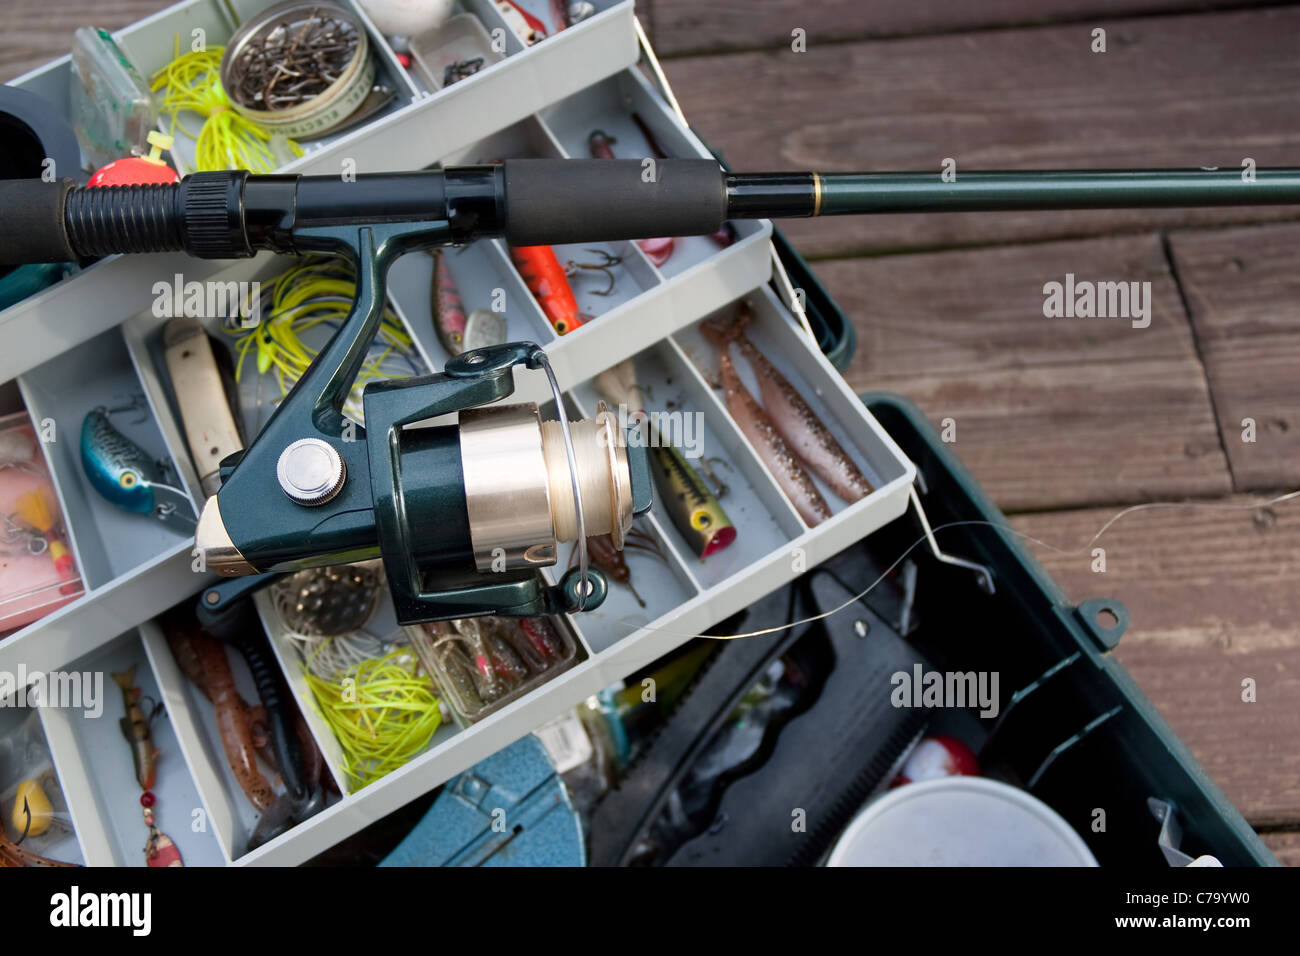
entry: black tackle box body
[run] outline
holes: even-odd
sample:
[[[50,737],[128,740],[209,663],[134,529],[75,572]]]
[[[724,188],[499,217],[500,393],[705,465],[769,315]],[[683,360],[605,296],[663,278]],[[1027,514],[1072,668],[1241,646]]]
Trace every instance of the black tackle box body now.
[[[925,653],[939,670],[998,671],[1004,701],[986,745],[1001,768],[1060,813],[1089,845],[1101,866],[1168,866],[1158,841],[1162,829],[1149,804],[1153,798],[1171,805],[1182,832],[1180,849],[1192,857],[1210,853],[1226,866],[1279,865],[1275,858],[1112,654],[1129,621],[1121,603],[1099,596],[1074,605],[1026,547],[1005,518],[915,404],[896,394],[872,391],[860,397],[920,471],[918,492],[940,549],[986,566],[994,573],[994,593],[987,594],[973,571],[928,560],[915,597],[918,613],[927,619]],[[823,351],[841,372],[850,364],[856,344],[855,328],[779,230],[773,239],[794,286],[803,292],[805,310]],[[912,511],[873,534],[870,544],[879,554],[900,554],[917,543],[924,530]],[[928,554],[924,545],[911,553]]]

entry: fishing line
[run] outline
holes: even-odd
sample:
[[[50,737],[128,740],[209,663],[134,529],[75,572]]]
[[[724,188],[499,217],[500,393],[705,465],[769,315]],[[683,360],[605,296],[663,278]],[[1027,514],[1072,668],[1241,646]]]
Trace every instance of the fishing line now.
[[[1081,547],[1073,549],[1061,548],[1007,525],[981,520],[955,521],[932,527],[933,534],[948,528],[982,526],[999,529],[1063,555],[1080,554],[1089,548],[1123,517],[1139,511],[1167,508],[1186,508],[1233,511],[1250,511],[1263,509],[1300,497],[1300,488],[1264,501],[1242,504],[1225,504],[1209,502],[1149,502],[1124,508],[1111,518]],[[628,628],[628,634],[644,631],[667,634],[685,639],[694,637],[718,640],[728,640],[762,636],[785,631],[790,628],[825,620],[859,602],[881,583],[919,546],[929,541],[929,536],[923,535],[903,551],[893,563],[863,590],[832,609],[797,620],[752,631],[726,635],[677,632],[668,627],[652,627],[644,625],[631,625],[627,619],[603,616],[598,610],[585,613],[589,616]]]

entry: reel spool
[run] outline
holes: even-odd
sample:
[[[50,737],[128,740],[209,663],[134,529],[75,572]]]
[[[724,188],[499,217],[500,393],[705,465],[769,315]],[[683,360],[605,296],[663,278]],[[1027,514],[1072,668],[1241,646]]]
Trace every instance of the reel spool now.
[[[349,424],[335,441],[324,428],[286,444],[270,469],[272,422],[260,440],[263,467],[249,468],[246,459],[223,462],[226,483],[204,506],[195,539],[209,570],[231,577],[350,562],[381,554],[400,623],[487,615],[530,616],[595,608],[608,592],[604,576],[588,566],[586,538],[607,533],[620,546],[636,515],[650,509],[652,492],[645,448],[623,439],[615,415],[601,402],[593,419],[568,422],[561,394],[543,349],[530,343],[514,343],[461,354],[440,374],[370,384],[364,393],[366,428]],[[544,422],[535,403],[498,403],[513,392],[515,364],[546,371],[561,419]],[[537,572],[557,563],[560,544],[576,541],[580,562],[553,587],[544,586]],[[426,424],[451,412],[459,412],[456,425]],[[245,586],[217,590],[244,593],[257,585],[245,578]]]

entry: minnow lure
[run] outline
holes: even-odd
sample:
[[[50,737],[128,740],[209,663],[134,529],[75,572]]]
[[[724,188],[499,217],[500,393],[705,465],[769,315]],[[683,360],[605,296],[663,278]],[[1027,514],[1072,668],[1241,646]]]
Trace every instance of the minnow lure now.
[[[188,497],[180,490],[165,483],[161,470],[145,451],[114,427],[105,408],[100,407],[91,411],[83,421],[80,443],[80,451],[83,467],[92,487],[109,502],[125,510],[144,515],[152,515],[177,529],[192,533],[195,523]]]
[[[528,289],[534,296],[557,334],[564,335],[583,324],[588,317],[580,313],[575,297],[567,279],[565,270],[549,245],[510,248],[511,259]]]
[[[658,434],[652,431],[648,435],[656,485],[661,493],[659,497],[673,524],[701,560],[725,548],[735,540],[737,531],[708,485],[677,448],[662,441]],[[638,383],[634,359],[626,359],[596,377],[597,388],[611,404],[627,409],[631,417],[644,420],[646,429],[653,430],[653,422],[646,416],[644,392]]]
[[[672,255],[675,249],[675,240],[671,237],[656,238],[636,240],[636,244],[656,266],[663,265]],[[591,157],[599,159],[613,159],[617,157],[611,146],[618,141],[598,128],[589,135],[588,144]]]
[[[478,693],[473,670],[473,666],[459,646],[459,642],[443,634],[433,625],[426,625],[431,635],[437,637],[440,642],[435,644],[433,652],[442,667],[443,675],[450,683],[462,702],[461,706],[472,714],[486,705]],[[446,629],[450,634],[450,626]]]
[[[788,444],[815,475],[821,478],[837,496],[850,503],[860,500],[872,491],[872,486],[855,463],[791,383],[745,335],[743,330],[753,316],[743,304],[728,333],[738,345],[750,363],[758,380],[764,408]]]
[[[154,745],[150,730],[151,717],[147,719],[141,705],[141,690],[135,683],[136,666],[132,665],[126,671],[112,673],[111,677],[123,692],[125,716],[118,722],[123,736],[131,746],[136,778],[143,791],[139,800],[149,833],[144,850],[147,865],[151,867],[174,867],[183,866],[180,852],[172,840],[156,826],[154,811],[156,798],[152,791],[155,782],[159,752]]]
[[[141,704],[141,690],[135,684],[136,667],[132,665],[127,671],[110,674],[113,680],[123,692],[125,715],[118,723],[123,736],[131,746],[136,778],[142,789],[148,791],[153,788],[156,778],[156,767],[159,751],[154,747],[149,728],[149,720],[145,717]]]
[[[559,659],[563,654],[564,650],[549,621],[541,617],[518,619],[518,627],[540,654],[547,659]]]
[[[526,46],[530,46],[546,38],[548,34],[545,24],[538,18],[513,0],[494,0],[494,5],[501,16],[516,35]]]
[[[719,368],[728,411],[758,452],[761,459],[806,523],[812,527],[831,516],[829,506],[793,451],[784,440],[772,420],[742,382],[728,354],[732,339],[727,333],[706,322],[701,327],[702,334],[719,349]]]
[[[457,283],[452,275],[444,251],[435,248],[430,250],[434,263],[431,287],[431,306],[435,330],[438,340],[450,355],[455,356],[465,351],[466,314]]]
[[[526,665],[528,671],[534,674],[543,672],[549,665],[547,658],[531,641],[514,620],[490,617],[483,619],[485,626],[500,640],[504,641],[518,658]]]

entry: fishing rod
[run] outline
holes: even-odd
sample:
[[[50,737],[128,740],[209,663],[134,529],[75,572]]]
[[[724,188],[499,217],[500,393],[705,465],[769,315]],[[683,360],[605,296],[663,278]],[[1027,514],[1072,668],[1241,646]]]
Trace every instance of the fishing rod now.
[[[358,278],[352,311],[248,448],[221,461],[221,487],[203,506],[194,541],[207,569],[236,579],[205,591],[201,604],[218,616],[277,572],[382,557],[398,620],[405,623],[493,614],[523,616],[596,608],[606,595],[607,581],[587,564],[586,537],[607,534],[620,549],[635,517],[653,504],[645,443],[626,440],[603,402],[593,419],[570,422],[544,350],[532,343],[513,343],[462,353],[435,374],[368,384],[363,395],[364,429],[345,418],[342,409],[383,317],[387,268],[406,251],[496,236],[521,246],[712,234],[728,220],[879,213],[1300,204],[1300,169],[965,172],[948,181],[936,173],[731,173],[704,159],[622,160],[513,160],[499,164],[341,177],[248,174],[242,171],[194,173],[175,184],[87,188],[64,182],[0,181],[6,229],[0,237],[0,264],[55,262],[119,253],[182,251],[200,258],[242,258],[260,251],[340,254],[354,261]],[[513,392],[516,367],[547,374],[560,420],[542,422],[536,404],[500,404]],[[576,541],[579,565],[546,587],[537,569],[556,564],[558,544]],[[411,427],[456,412],[458,424]]]
[[[426,221],[441,225],[423,244],[498,236],[517,246],[647,238],[662,235],[701,235],[717,231],[726,220],[920,212],[952,212],[1300,204],[1300,169],[1191,169],[964,172],[949,180],[936,173],[732,173],[707,159],[621,160],[517,159],[494,165],[453,167],[435,171],[365,174],[353,177],[258,175],[235,171],[190,174],[177,184],[98,188],[23,180],[0,181],[0,196],[9,229],[0,240],[0,264],[51,262],[116,253],[182,251],[201,258],[238,258],[264,248],[279,252],[315,251],[321,245],[320,227]]]

